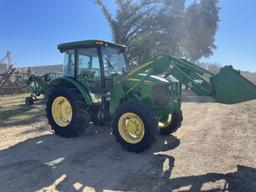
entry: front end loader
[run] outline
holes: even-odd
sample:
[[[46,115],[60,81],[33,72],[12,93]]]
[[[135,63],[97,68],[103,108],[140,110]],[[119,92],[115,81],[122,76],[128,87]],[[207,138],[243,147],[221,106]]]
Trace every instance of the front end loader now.
[[[181,102],[182,84],[187,84],[197,95],[206,95],[214,97],[217,102],[226,103],[236,103],[256,99],[256,87],[236,71],[229,67],[224,68],[216,75],[192,63],[167,55],[160,55],[133,69],[129,69],[125,56],[126,46],[98,40],[88,40],[61,44],[58,47],[60,52],[64,53],[63,77],[55,79],[49,83],[49,93],[47,96],[47,104],[46,109],[49,122],[56,135],[64,137],[73,137],[81,135],[91,122],[97,125],[112,124],[113,134],[122,147],[133,152],[141,152],[149,148],[157,137],[159,132],[162,134],[171,134],[179,128],[183,119],[181,108]],[[178,80],[173,80],[168,76],[173,75]]]

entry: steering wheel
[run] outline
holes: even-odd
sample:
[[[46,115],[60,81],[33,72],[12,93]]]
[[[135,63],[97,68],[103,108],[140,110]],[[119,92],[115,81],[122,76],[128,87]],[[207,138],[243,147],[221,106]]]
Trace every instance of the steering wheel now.
[[[81,76],[84,78],[88,79],[89,80],[94,80],[94,77],[95,71],[90,69],[88,70],[84,70],[81,72]]]

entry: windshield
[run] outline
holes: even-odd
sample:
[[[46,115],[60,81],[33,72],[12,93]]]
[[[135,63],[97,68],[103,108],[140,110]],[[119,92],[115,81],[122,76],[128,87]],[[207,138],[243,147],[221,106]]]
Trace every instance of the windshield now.
[[[114,48],[106,47],[108,48],[103,47],[102,50],[103,62],[105,74],[105,76],[109,76],[114,73],[121,74],[125,73],[123,72],[126,71],[127,71],[126,61],[123,52],[120,52],[118,49]]]

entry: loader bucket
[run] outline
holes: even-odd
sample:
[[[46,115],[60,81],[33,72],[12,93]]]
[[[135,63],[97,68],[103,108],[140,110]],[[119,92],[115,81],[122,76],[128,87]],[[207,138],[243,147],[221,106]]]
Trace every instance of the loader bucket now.
[[[236,70],[234,70],[232,66],[228,66],[221,68],[220,72],[213,77],[212,82],[216,102],[218,102],[226,104],[233,104],[251,100],[256,99],[256,86],[251,82],[240,74],[240,72]]]

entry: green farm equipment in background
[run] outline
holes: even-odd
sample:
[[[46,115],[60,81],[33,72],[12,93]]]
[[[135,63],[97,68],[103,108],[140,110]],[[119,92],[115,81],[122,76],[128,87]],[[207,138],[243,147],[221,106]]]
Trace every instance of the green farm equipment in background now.
[[[145,63],[133,69],[129,69],[126,62],[125,54],[126,48],[125,46],[104,41],[93,40],[89,40],[62,44],[58,46],[59,50],[65,54],[63,73],[63,77],[57,78],[47,84],[47,91],[48,89],[46,110],[49,122],[56,135],[64,137],[73,137],[81,135],[88,126],[89,122],[93,122],[97,125],[112,122],[113,134],[122,147],[130,151],[137,152],[141,152],[149,148],[157,137],[158,133],[167,135],[172,133],[180,127],[183,120],[181,106],[182,83],[188,86],[198,95],[207,96],[211,96],[215,98],[216,102],[231,104],[256,99],[256,86],[240,75],[241,74],[230,66],[222,68],[218,74],[214,74],[199,66],[182,59],[177,58],[169,55],[160,55],[149,60]],[[172,80],[171,76],[175,77],[177,80]]]
[[[27,81],[27,86],[30,91],[31,91],[31,95],[25,99],[25,104],[28,105],[33,105],[35,100],[37,100],[39,96],[44,95],[46,95],[49,87],[49,82],[56,78],[60,77],[61,74],[59,73],[48,73],[40,76],[33,74],[30,76],[29,77]]]

